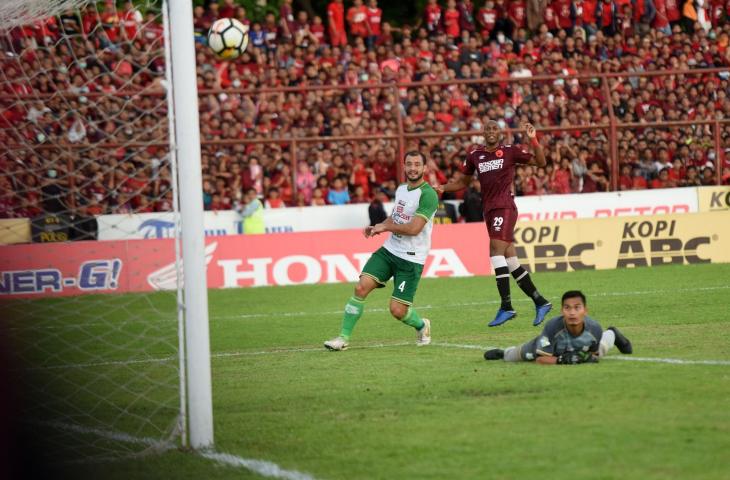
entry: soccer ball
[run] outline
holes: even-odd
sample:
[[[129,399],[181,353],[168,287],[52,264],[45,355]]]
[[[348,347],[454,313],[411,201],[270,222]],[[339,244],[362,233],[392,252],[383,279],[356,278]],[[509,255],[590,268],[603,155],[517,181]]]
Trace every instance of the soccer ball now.
[[[225,18],[217,20],[213,23],[208,33],[208,44],[218,57],[228,60],[234,59],[241,55],[247,48],[249,41],[249,27],[234,18]]]

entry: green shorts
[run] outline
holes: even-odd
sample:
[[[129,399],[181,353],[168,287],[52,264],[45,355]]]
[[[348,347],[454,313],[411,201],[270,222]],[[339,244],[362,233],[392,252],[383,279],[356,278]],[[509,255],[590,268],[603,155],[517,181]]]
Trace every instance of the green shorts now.
[[[423,270],[423,265],[402,259],[394,255],[383,247],[375,251],[365,265],[361,274],[373,278],[378,284],[378,288],[382,288],[386,286],[386,282],[392,277],[394,278],[394,286],[392,298],[403,304],[412,305],[420,278]]]

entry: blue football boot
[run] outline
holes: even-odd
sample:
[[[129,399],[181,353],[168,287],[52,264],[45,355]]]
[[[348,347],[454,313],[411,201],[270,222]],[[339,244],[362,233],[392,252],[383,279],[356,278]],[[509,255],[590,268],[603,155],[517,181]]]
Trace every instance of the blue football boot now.
[[[552,309],[553,305],[549,302],[541,306],[536,306],[536,314],[535,318],[533,322],[533,326],[537,326],[541,324],[544,320],[546,316]]]
[[[504,310],[500,308],[497,313],[494,320],[489,323],[488,326],[491,327],[499,326],[512,319],[518,314],[513,310]]]

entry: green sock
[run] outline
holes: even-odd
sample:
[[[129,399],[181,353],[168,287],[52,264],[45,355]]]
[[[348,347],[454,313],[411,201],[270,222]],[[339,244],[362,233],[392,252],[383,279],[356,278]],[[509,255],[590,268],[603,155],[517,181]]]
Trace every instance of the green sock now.
[[[356,323],[362,315],[364,306],[364,300],[354,296],[352,296],[348,301],[345,307],[340,336],[349,341]]]
[[[417,313],[413,307],[409,307],[408,312],[406,315],[401,321],[407,325],[411,326],[416,329],[420,330],[424,327],[425,323],[418,313]]]

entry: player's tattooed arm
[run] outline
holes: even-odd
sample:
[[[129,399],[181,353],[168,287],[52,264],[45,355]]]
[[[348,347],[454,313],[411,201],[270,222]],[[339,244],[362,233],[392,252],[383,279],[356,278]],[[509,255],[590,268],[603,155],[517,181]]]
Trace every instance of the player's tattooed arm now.
[[[523,126],[527,135],[530,140],[530,144],[532,148],[534,154],[535,162],[538,166],[543,167],[546,165],[546,160],[544,152],[542,146],[537,139],[537,133],[535,127],[529,123],[525,123]]]

